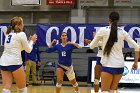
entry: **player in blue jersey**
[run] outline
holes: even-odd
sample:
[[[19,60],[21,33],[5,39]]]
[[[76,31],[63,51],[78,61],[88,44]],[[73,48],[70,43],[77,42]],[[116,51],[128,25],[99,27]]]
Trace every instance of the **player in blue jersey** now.
[[[48,53],[53,52],[57,50],[59,55],[59,58],[56,71],[57,79],[56,89],[56,93],[60,93],[61,87],[63,80],[64,73],[65,73],[69,80],[72,84],[74,88],[75,92],[76,93],[80,93],[78,89],[78,83],[76,81],[75,75],[72,64],[72,60],[71,55],[74,48],[81,48],[81,46],[76,43],[71,42],[67,42],[68,36],[67,38],[67,34],[66,32],[62,32],[61,37],[62,42],[63,43],[52,46],[55,42],[56,44],[56,39],[54,39],[48,47],[47,51]]]

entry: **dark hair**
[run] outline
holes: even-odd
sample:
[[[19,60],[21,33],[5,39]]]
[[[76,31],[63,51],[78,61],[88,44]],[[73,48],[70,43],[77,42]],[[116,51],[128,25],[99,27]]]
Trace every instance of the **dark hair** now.
[[[119,18],[119,13],[115,12],[113,12],[109,15],[109,19],[111,23],[111,29],[110,34],[108,40],[104,49],[104,55],[110,56],[109,55],[113,46],[116,41],[117,43],[117,26],[118,28],[117,23],[118,21],[120,17]]]
[[[24,20],[20,17],[17,16],[12,18],[9,26],[7,30],[6,34],[9,34],[13,29],[15,33],[17,33],[21,31],[21,29],[17,26],[20,25],[21,25],[23,21]]]
[[[66,32],[63,32],[60,34],[60,38],[61,37],[63,33],[65,33],[67,36],[67,33]]]

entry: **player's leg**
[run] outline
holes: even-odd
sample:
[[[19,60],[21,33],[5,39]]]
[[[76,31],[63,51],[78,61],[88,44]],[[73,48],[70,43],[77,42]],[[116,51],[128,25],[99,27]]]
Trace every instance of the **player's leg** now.
[[[1,70],[2,78],[2,84],[3,86],[2,93],[11,93],[10,90],[12,84],[13,78],[12,73],[9,71],[7,71]]]
[[[67,76],[73,87],[75,91],[75,93],[80,93],[79,89],[78,88],[78,84],[76,80],[75,73],[73,69],[73,66],[71,66],[68,71],[65,72]]]
[[[94,67],[95,71],[95,75],[93,76],[95,76],[94,81],[94,89],[95,93],[98,93],[99,89],[99,83],[101,75],[101,65],[97,65],[99,64],[95,65],[95,69]]]
[[[64,72],[62,68],[61,67],[57,65],[56,73],[57,79],[56,89],[56,93],[60,93],[61,88],[63,81]]]
[[[112,82],[113,78],[113,75],[107,72],[101,72],[101,91],[104,93],[109,93]]]
[[[19,89],[19,93],[27,93],[26,83],[26,79],[24,69],[22,65],[21,67],[14,71],[12,73],[17,86]]]
[[[78,84],[76,80],[76,78],[72,79],[74,80],[70,80],[71,83],[75,91],[75,93],[80,93],[79,89],[78,88]]]
[[[122,75],[124,68],[115,68],[113,71],[115,72],[113,76],[112,84],[111,85],[110,89],[110,93],[118,93],[118,89],[117,91],[118,87],[118,84],[120,80],[122,77]]]
[[[117,91],[118,87],[118,84],[122,76],[122,74],[116,74],[118,75],[113,75],[113,79],[110,90],[110,93],[118,93],[118,89]]]
[[[101,58],[102,57],[97,57],[96,61],[97,61],[94,69],[95,73],[94,71],[94,89],[95,93],[98,93],[99,89],[99,83],[101,75],[101,70],[102,66],[100,62]]]

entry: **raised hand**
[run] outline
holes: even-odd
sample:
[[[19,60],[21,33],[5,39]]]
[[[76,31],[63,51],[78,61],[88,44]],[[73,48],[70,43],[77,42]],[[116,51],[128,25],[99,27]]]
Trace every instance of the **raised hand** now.
[[[84,42],[87,44],[89,44],[91,41],[92,40],[84,39]]]
[[[55,39],[53,39],[52,44],[56,43],[58,41]]]
[[[37,35],[35,34],[31,36],[30,35],[29,40],[31,40],[35,43],[37,39]]]

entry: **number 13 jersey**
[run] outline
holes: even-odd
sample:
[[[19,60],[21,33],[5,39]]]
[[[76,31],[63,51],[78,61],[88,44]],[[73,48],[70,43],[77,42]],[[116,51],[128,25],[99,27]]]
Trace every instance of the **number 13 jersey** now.
[[[6,35],[5,40],[4,46],[4,50],[2,55],[0,59],[0,65],[3,66],[17,65],[21,65],[22,64],[21,51],[24,50],[29,53],[31,52],[33,45],[33,41],[28,42],[27,39],[26,34],[23,32],[16,33],[12,32],[10,34]]]

